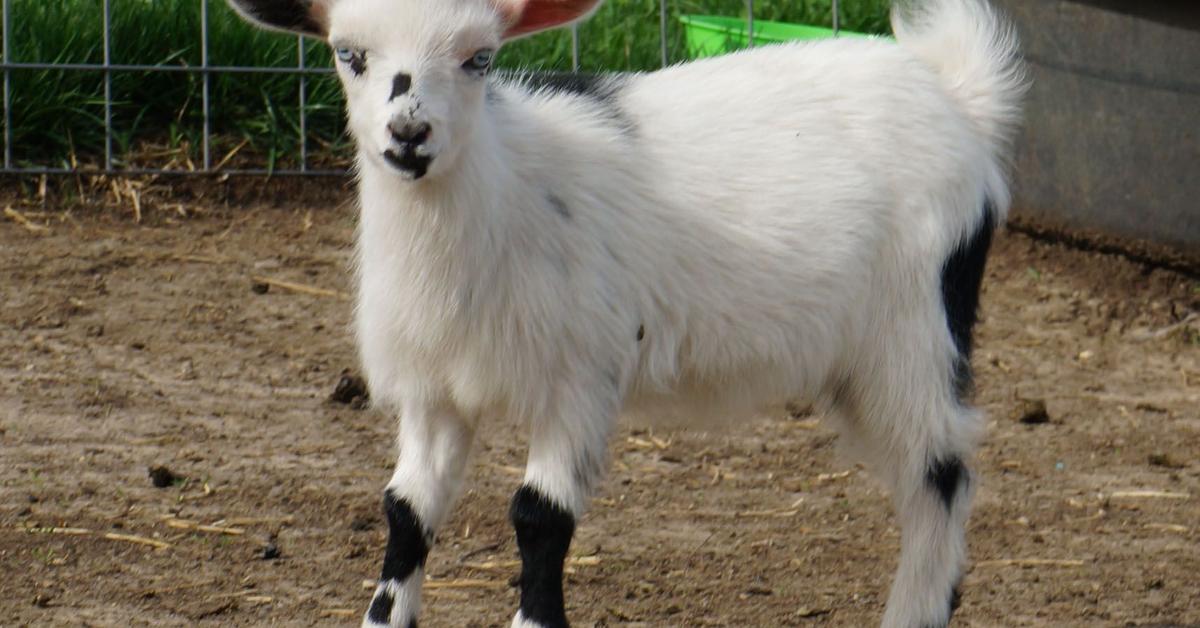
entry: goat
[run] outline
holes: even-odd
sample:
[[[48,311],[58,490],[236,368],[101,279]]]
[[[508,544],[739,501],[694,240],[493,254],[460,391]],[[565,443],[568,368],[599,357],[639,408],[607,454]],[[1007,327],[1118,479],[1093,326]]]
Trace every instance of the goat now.
[[[356,141],[361,216],[357,237],[357,341],[374,403],[399,418],[399,456],[383,500],[390,531],[380,579],[363,625],[415,626],[426,554],[459,489],[480,421],[520,419],[531,432],[525,480],[510,504],[523,569],[514,628],[567,626],[561,571],[575,526],[606,467],[607,443],[619,416],[707,425],[801,398],[815,404],[890,490],[902,529],[902,553],[882,624],[891,628],[947,625],[965,560],[964,526],[974,485],[967,465],[982,430],[980,414],[969,405],[971,343],[982,273],[992,234],[1008,211],[1007,158],[1025,83],[1012,29],[982,0],[929,0],[921,11],[894,11],[895,39],[844,39],[763,47],[646,73],[536,87],[488,74],[495,51],[507,40],[584,18],[601,0],[229,0],[242,15],[261,25],[324,39],[332,46],[348,102],[349,127]]]

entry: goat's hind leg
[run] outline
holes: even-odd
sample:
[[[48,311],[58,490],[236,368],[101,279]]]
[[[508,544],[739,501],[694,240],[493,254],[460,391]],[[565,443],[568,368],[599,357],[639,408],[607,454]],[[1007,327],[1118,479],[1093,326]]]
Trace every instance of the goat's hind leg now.
[[[980,427],[980,414],[957,401],[951,393],[934,381],[904,377],[919,370],[912,367],[885,371],[899,376],[853,379],[838,390],[832,410],[851,449],[871,463],[871,470],[890,489],[901,530],[901,555],[882,623],[883,628],[945,628],[958,601],[958,586],[966,558],[965,524],[973,491],[971,474],[968,467]]]
[[[410,403],[405,406],[400,423],[399,458],[393,475],[384,492],[384,510],[389,524],[389,536],[381,574],[370,606],[363,620],[363,626],[409,628],[416,628],[425,562],[437,529],[444,519],[460,488],[474,435],[473,425],[451,408]]]
[[[945,628],[959,603],[959,585],[966,559],[965,526],[973,493],[973,481],[967,464],[971,451],[968,443],[945,442],[931,447],[919,447],[900,459],[893,470],[896,474],[893,498],[901,529],[901,556],[882,624],[886,628]],[[973,416],[960,416],[953,421],[975,421]]]

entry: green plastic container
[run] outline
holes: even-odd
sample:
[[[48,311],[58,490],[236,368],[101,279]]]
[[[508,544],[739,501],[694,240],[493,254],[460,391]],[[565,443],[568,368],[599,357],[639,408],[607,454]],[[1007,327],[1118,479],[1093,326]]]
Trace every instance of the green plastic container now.
[[[748,47],[748,24],[744,19],[715,16],[693,15],[683,15],[678,18],[685,26],[685,35],[689,58],[709,57]],[[789,41],[822,39],[838,36],[871,37],[865,34],[840,29],[836,34],[832,29],[809,25],[757,20],[753,22],[753,39],[755,46]]]

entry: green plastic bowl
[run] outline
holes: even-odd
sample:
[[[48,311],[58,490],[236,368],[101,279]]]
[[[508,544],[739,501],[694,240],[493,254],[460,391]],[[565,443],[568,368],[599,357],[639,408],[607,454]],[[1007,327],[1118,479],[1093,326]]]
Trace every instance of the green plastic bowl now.
[[[688,53],[691,58],[709,57],[748,47],[748,25],[744,19],[715,16],[693,15],[683,15],[678,18],[684,25]],[[753,25],[753,40],[755,45],[760,45],[790,41],[824,39],[838,36],[871,37],[865,34],[843,30],[836,32],[828,28],[809,25],[756,20]]]

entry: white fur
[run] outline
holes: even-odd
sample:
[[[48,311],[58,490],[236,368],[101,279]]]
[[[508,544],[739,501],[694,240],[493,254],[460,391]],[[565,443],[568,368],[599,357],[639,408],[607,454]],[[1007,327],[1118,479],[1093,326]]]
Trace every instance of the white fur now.
[[[905,535],[899,571],[883,623],[891,628],[941,624],[947,620],[947,596],[966,558],[962,531],[970,493],[961,490],[948,514],[926,481],[930,461],[949,455],[969,458],[982,421],[955,398],[950,376],[956,353],[943,310],[939,278],[944,260],[980,225],[986,200],[1000,222],[1009,208],[1005,161],[1024,89],[1014,36],[982,0],[930,0],[914,18],[896,17],[897,41],[847,39],[765,47],[631,77],[608,102],[471,76],[458,66],[477,49],[498,47],[504,26],[488,0],[335,0],[328,4],[330,41],[368,50],[368,71],[359,78],[342,68],[352,131],[359,146],[358,339],[373,399],[408,422],[456,416],[451,433],[469,441],[478,420],[518,419],[532,426],[527,482],[577,515],[604,470],[607,438],[618,414],[691,425],[734,420],[790,400],[810,400],[834,414],[845,439],[871,461],[893,493]],[[431,440],[426,427],[402,430],[401,461],[391,489],[412,496],[435,528],[456,491],[462,468],[430,474],[409,448],[466,454],[470,445]],[[433,131],[421,154],[434,157],[427,176],[414,180],[381,159],[391,144],[389,122],[429,122]],[[413,88],[399,99],[388,100],[395,73],[411,73]]]
[[[515,615],[511,623],[510,628],[544,628],[541,624],[525,618],[519,610]]]
[[[391,580],[378,582],[373,596],[388,595],[393,599],[393,604],[387,624],[375,623],[365,616],[362,624],[363,628],[385,628],[391,626],[407,627],[419,614],[421,586],[424,578],[424,570],[419,568],[401,583]]]

